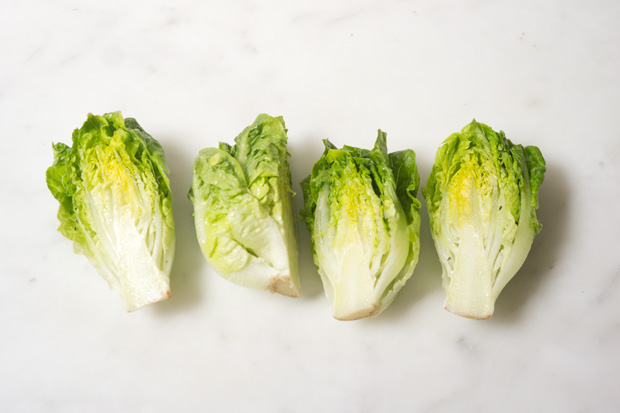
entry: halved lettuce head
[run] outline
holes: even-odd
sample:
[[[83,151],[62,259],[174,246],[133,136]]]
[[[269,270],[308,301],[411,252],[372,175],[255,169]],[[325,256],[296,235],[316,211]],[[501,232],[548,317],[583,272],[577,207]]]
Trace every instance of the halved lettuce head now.
[[[203,149],[195,160],[192,186],[188,195],[194,206],[194,214],[197,237],[206,260],[221,276],[237,284],[256,289],[262,289],[294,297],[299,296],[299,283],[297,261],[296,229],[293,222],[291,179],[287,148],[287,135],[283,118],[260,114],[254,123],[242,131],[235,139],[235,145],[231,146],[221,142],[218,148]]]
[[[311,235],[314,259],[328,298],[332,305],[334,318],[344,320],[352,320],[377,315],[389,305],[411,275],[418,259],[419,248],[420,202],[415,198],[419,185],[419,180],[414,151],[408,150],[387,154],[386,134],[380,130],[374,148],[369,150],[348,146],[339,149],[325,139],[325,152],[313,167],[311,174],[301,183],[305,206],[301,214]]]
[[[443,286],[446,293],[445,308],[453,313],[469,318],[484,319],[492,316],[495,302],[501,291],[522,265],[541,226],[536,216],[539,189],[546,169],[544,160],[538,147],[516,145],[506,138],[503,132],[496,133],[488,126],[474,121],[458,133],[454,133],[445,140],[438,150],[433,168],[423,193],[429,214],[432,234],[443,269]]]
[[[170,296],[169,277],[174,255],[175,241],[171,194],[164,153],[160,144],[142,129],[135,119],[122,117],[120,111],[99,116],[90,114],[81,128],[74,131],[72,148],[60,142],[53,145],[55,162],[46,172],[47,185],[55,198],[60,202],[58,217],[60,221],[59,231],[73,242],[75,252],[85,255],[111,288],[119,292],[127,311],[135,310],[145,305],[166,299]]]

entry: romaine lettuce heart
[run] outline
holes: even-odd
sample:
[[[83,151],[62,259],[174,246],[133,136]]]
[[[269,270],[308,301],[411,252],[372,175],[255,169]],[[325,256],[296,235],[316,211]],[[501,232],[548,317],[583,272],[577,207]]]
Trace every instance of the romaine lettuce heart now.
[[[159,143],[144,131],[134,119],[122,117],[120,111],[99,116],[90,114],[82,127],[74,131],[72,148],[60,142],[54,145],[54,165],[47,170],[46,178],[49,189],[60,204],[58,215],[60,222],[59,231],[74,243],[74,252],[84,254],[111,288],[119,292],[128,311],[168,298],[170,294],[169,277],[174,255],[175,239],[171,194],[163,149]]]
[[[301,184],[304,196],[304,208],[301,215],[311,233],[314,258],[328,298],[332,305],[334,318],[344,320],[352,320],[377,315],[389,305],[410,276],[417,262],[419,250],[420,202],[415,198],[419,184],[414,152],[409,150],[387,154],[386,134],[380,131],[373,150],[362,149],[349,146],[338,149],[326,139],[324,153],[314,166],[311,174]]]
[[[251,288],[268,290],[292,297],[299,297],[299,283],[297,261],[296,229],[293,221],[291,179],[286,146],[287,140],[285,125],[282,118],[262,114],[236,138],[234,147],[221,143],[218,148],[208,148],[201,151],[195,161],[192,186],[188,195],[193,204],[197,237],[204,256],[211,266],[223,277],[235,283]]]
[[[516,145],[506,138],[503,132],[496,133],[489,126],[474,121],[461,131],[448,137],[437,151],[435,162],[423,193],[429,213],[432,234],[443,269],[443,287],[446,292],[445,309],[467,318],[484,319],[492,316],[495,302],[501,291],[522,265],[541,226],[536,216],[538,192],[545,174],[545,162],[538,147]]]

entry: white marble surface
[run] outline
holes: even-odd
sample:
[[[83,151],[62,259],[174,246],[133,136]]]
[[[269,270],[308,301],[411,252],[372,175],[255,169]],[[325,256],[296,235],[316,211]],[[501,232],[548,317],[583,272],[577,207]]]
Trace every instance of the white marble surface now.
[[[497,411],[610,412],[620,409],[620,160],[620,4],[616,1],[366,1],[94,2],[26,0],[0,3],[0,170],[2,233],[0,240],[0,326],[0,412],[97,412],[232,411],[257,412]],[[437,144],[474,118],[504,131],[516,142],[540,146],[549,167],[541,193],[539,216],[544,225],[523,268],[499,297],[494,318],[480,322],[460,318],[443,310],[439,265],[423,210],[421,259],[416,271],[393,305],[376,319],[345,323],[333,320],[310,256],[308,233],[300,230],[302,297],[296,300],[241,288],[215,275],[204,262],[195,239],[188,193],[192,162],[199,149],[232,138],[260,112],[284,115],[289,130],[293,180],[300,181],[322,151],[320,139],[328,137],[338,144],[372,145],[378,127],[388,132],[389,149],[415,148],[423,183],[427,179]],[[178,243],[170,300],[127,315],[118,297],[57,231],[56,203],[45,186],[44,171],[52,162],[51,141],[67,141],[88,114],[118,110],[137,119],[165,148],[170,165]]]

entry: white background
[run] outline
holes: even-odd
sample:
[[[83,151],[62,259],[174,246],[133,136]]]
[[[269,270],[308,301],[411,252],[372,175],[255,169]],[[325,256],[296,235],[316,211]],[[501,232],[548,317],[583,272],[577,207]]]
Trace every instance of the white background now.
[[[243,411],[249,412],[508,411],[604,412],[618,410],[620,371],[620,125],[620,3],[613,1],[316,1],[94,2],[29,0],[0,3],[0,215],[3,219],[0,241],[0,411],[86,412]],[[193,160],[201,148],[230,141],[261,112],[285,116],[298,209],[303,201],[298,186],[322,151],[322,139],[370,148],[379,128],[387,131],[389,150],[415,149],[423,185],[428,176],[438,144],[474,118],[506,133],[515,143],[539,145],[549,168],[541,190],[539,217],[544,225],[523,268],[500,296],[492,320],[470,321],[444,311],[439,266],[423,206],[420,263],[392,306],[375,319],[345,323],[333,319],[310,255],[308,232],[299,225],[302,298],[293,299],[232,285],[208,268],[196,243],[188,193]],[[164,146],[171,172],[177,239],[171,299],[127,315],[118,296],[57,231],[57,205],[45,185],[45,170],[53,161],[51,141],[69,143],[73,129],[82,125],[88,112],[99,114],[119,110],[135,119]]]

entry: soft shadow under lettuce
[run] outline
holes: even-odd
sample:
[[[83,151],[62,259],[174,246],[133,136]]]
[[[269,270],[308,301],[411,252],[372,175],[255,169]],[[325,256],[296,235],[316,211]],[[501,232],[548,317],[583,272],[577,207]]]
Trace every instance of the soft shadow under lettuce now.
[[[321,138],[313,137],[306,137],[294,142],[289,141],[288,150],[291,155],[289,159],[290,165],[293,188],[295,195],[293,199],[294,203],[294,218],[297,225],[297,232],[299,268],[299,272],[301,287],[301,299],[313,299],[323,294],[323,287],[313,259],[311,248],[311,237],[304,223],[300,217],[300,212],[304,204],[303,195],[300,186],[300,182],[310,174],[313,165],[320,157],[324,149]]]
[[[202,291],[203,269],[205,262],[196,239],[193,216],[193,207],[187,196],[192,181],[192,168],[195,154],[181,152],[174,144],[175,138],[160,139],[165,151],[167,163],[170,170],[170,182],[173,199],[173,211],[175,223],[176,249],[174,261],[171,273],[171,298],[156,305],[158,313],[165,315],[184,312],[186,310],[199,304],[202,299]]]

